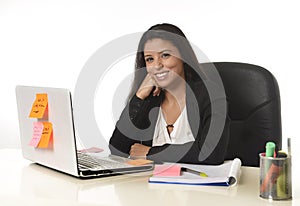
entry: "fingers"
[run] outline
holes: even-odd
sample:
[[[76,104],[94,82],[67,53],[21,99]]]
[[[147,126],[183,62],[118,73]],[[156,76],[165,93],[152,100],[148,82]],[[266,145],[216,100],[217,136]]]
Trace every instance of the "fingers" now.
[[[155,90],[153,92],[153,96],[159,96],[161,89],[153,76],[154,75],[151,75],[149,74],[151,78],[151,80],[153,84],[153,85],[155,88]]]
[[[136,143],[132,145],[130,151],[130,156],[139,156],[140,152],[140,144]]]
[[[161,89],[157,83],[155,79],[152,74],[148,74],[150,79],[149,81],[151,81],[151,83],[155,88],[152,94],[154,95],[152,96],[159,96]],[[153,90],[153,87],[152,88]]]
[[[153,96],[159,96],[160,94],[161,88],[157,86],[156,86],[154,91],[153,92]]]
[[[153,84],[151,78],[152,77],[148,74],[143,81],[138,90],[136,93],[136,96],[142,99],[144,99],[149,96],[152,90],[154,85]]]
[[[158,85],[153,76],[154,75],[152,75],[148,73],[142,83],[136,94],[136,96],[142,99],[144,99],[149,96],[154,86],[155,88],[152,94],[154,96],[159,96],[161,89]]]
[[[136,143],[131,146],[130,155],[131,157],[135,157],[140,156],[140,157],[144,156],[145,157],[148,153],[150,149],[150,147],[137,143]]]

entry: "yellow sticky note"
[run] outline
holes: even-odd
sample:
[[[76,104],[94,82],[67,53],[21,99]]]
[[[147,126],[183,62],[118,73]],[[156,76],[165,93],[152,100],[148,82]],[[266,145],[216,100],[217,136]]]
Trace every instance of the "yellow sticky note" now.
[[[33,133],[32,138],[29,144],[31,146],[37,147],[39,143],[42,136],[43,131],[44,127],[44,124],[41,122],[34,122],[33,125]]]
[[[38,148],[47,148],[50,140],[50,138],[52,134],[52,123],[48,122],[43,122],[43,130],[40,141],[38,145]]]
[[[47,107],[48,105],[48,99],[47,94],[36,94],[36,98],[32,106],[32,108],[29,117],[34,118],[43,118],[44,115]]]

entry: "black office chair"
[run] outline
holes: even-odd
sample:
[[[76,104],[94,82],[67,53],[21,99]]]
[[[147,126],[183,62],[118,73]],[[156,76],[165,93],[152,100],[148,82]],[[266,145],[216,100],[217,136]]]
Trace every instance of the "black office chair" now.
[[[259,158],[258,154],[264,151],[266,142],[271,141],[275,142],[277,146],[277,149],[281,149],[282,143],[281,118],[281,112],[279,88],[276,79],[269,71],[259,66],[244,63],[222,62],[217,62],[213,63],[208,63],[200,64],[204,71],[209,77],[213,66],[217,69],[223,82],[223,83],[228,100],[228,113],[231,120],[230,131],[230,138],[226,155],[226,159],[231,159],[238,157],[242,160],[242,164],[246,166],[259,166]]]

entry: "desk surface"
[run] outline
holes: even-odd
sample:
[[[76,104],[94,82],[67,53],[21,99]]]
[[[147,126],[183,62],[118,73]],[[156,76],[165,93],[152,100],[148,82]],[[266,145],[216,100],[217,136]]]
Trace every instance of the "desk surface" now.
[[[125,206],[144,205],[170,205],[174,206],[178,205],[182,206],[205,205],[248,205],[300,205],[299,183],[297,184],[293,183],[293,200],[285,201],[271,201],[263,199],[259,197],[259,169],[250,167],[242,167],[242,173],[240,181],[238,185],[234,187],[196,186],[151,184],[147,182],[150,174],[145,173],[141,174],[116,176],[112,177],[83,180],[31,163],[23,158],[20,150],[8,149],[2,149],[0,152],[1,170],[0,181],[2,186],[0,189],[0,205],[100,205],[120,205]]]

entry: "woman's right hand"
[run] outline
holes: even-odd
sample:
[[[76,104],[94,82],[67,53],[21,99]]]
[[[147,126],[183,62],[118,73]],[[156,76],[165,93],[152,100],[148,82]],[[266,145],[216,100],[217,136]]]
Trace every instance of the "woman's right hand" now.
[[[153,92],[152,91],[153,96],[159,96],[161,89],[156,82],[154,78],[151,74],[148,73],[140,86],[137,92],[136,91],[136,96],[141,99],[143,100],[150,95],[150,94],[153,89],[154,86],[155,88]]]

